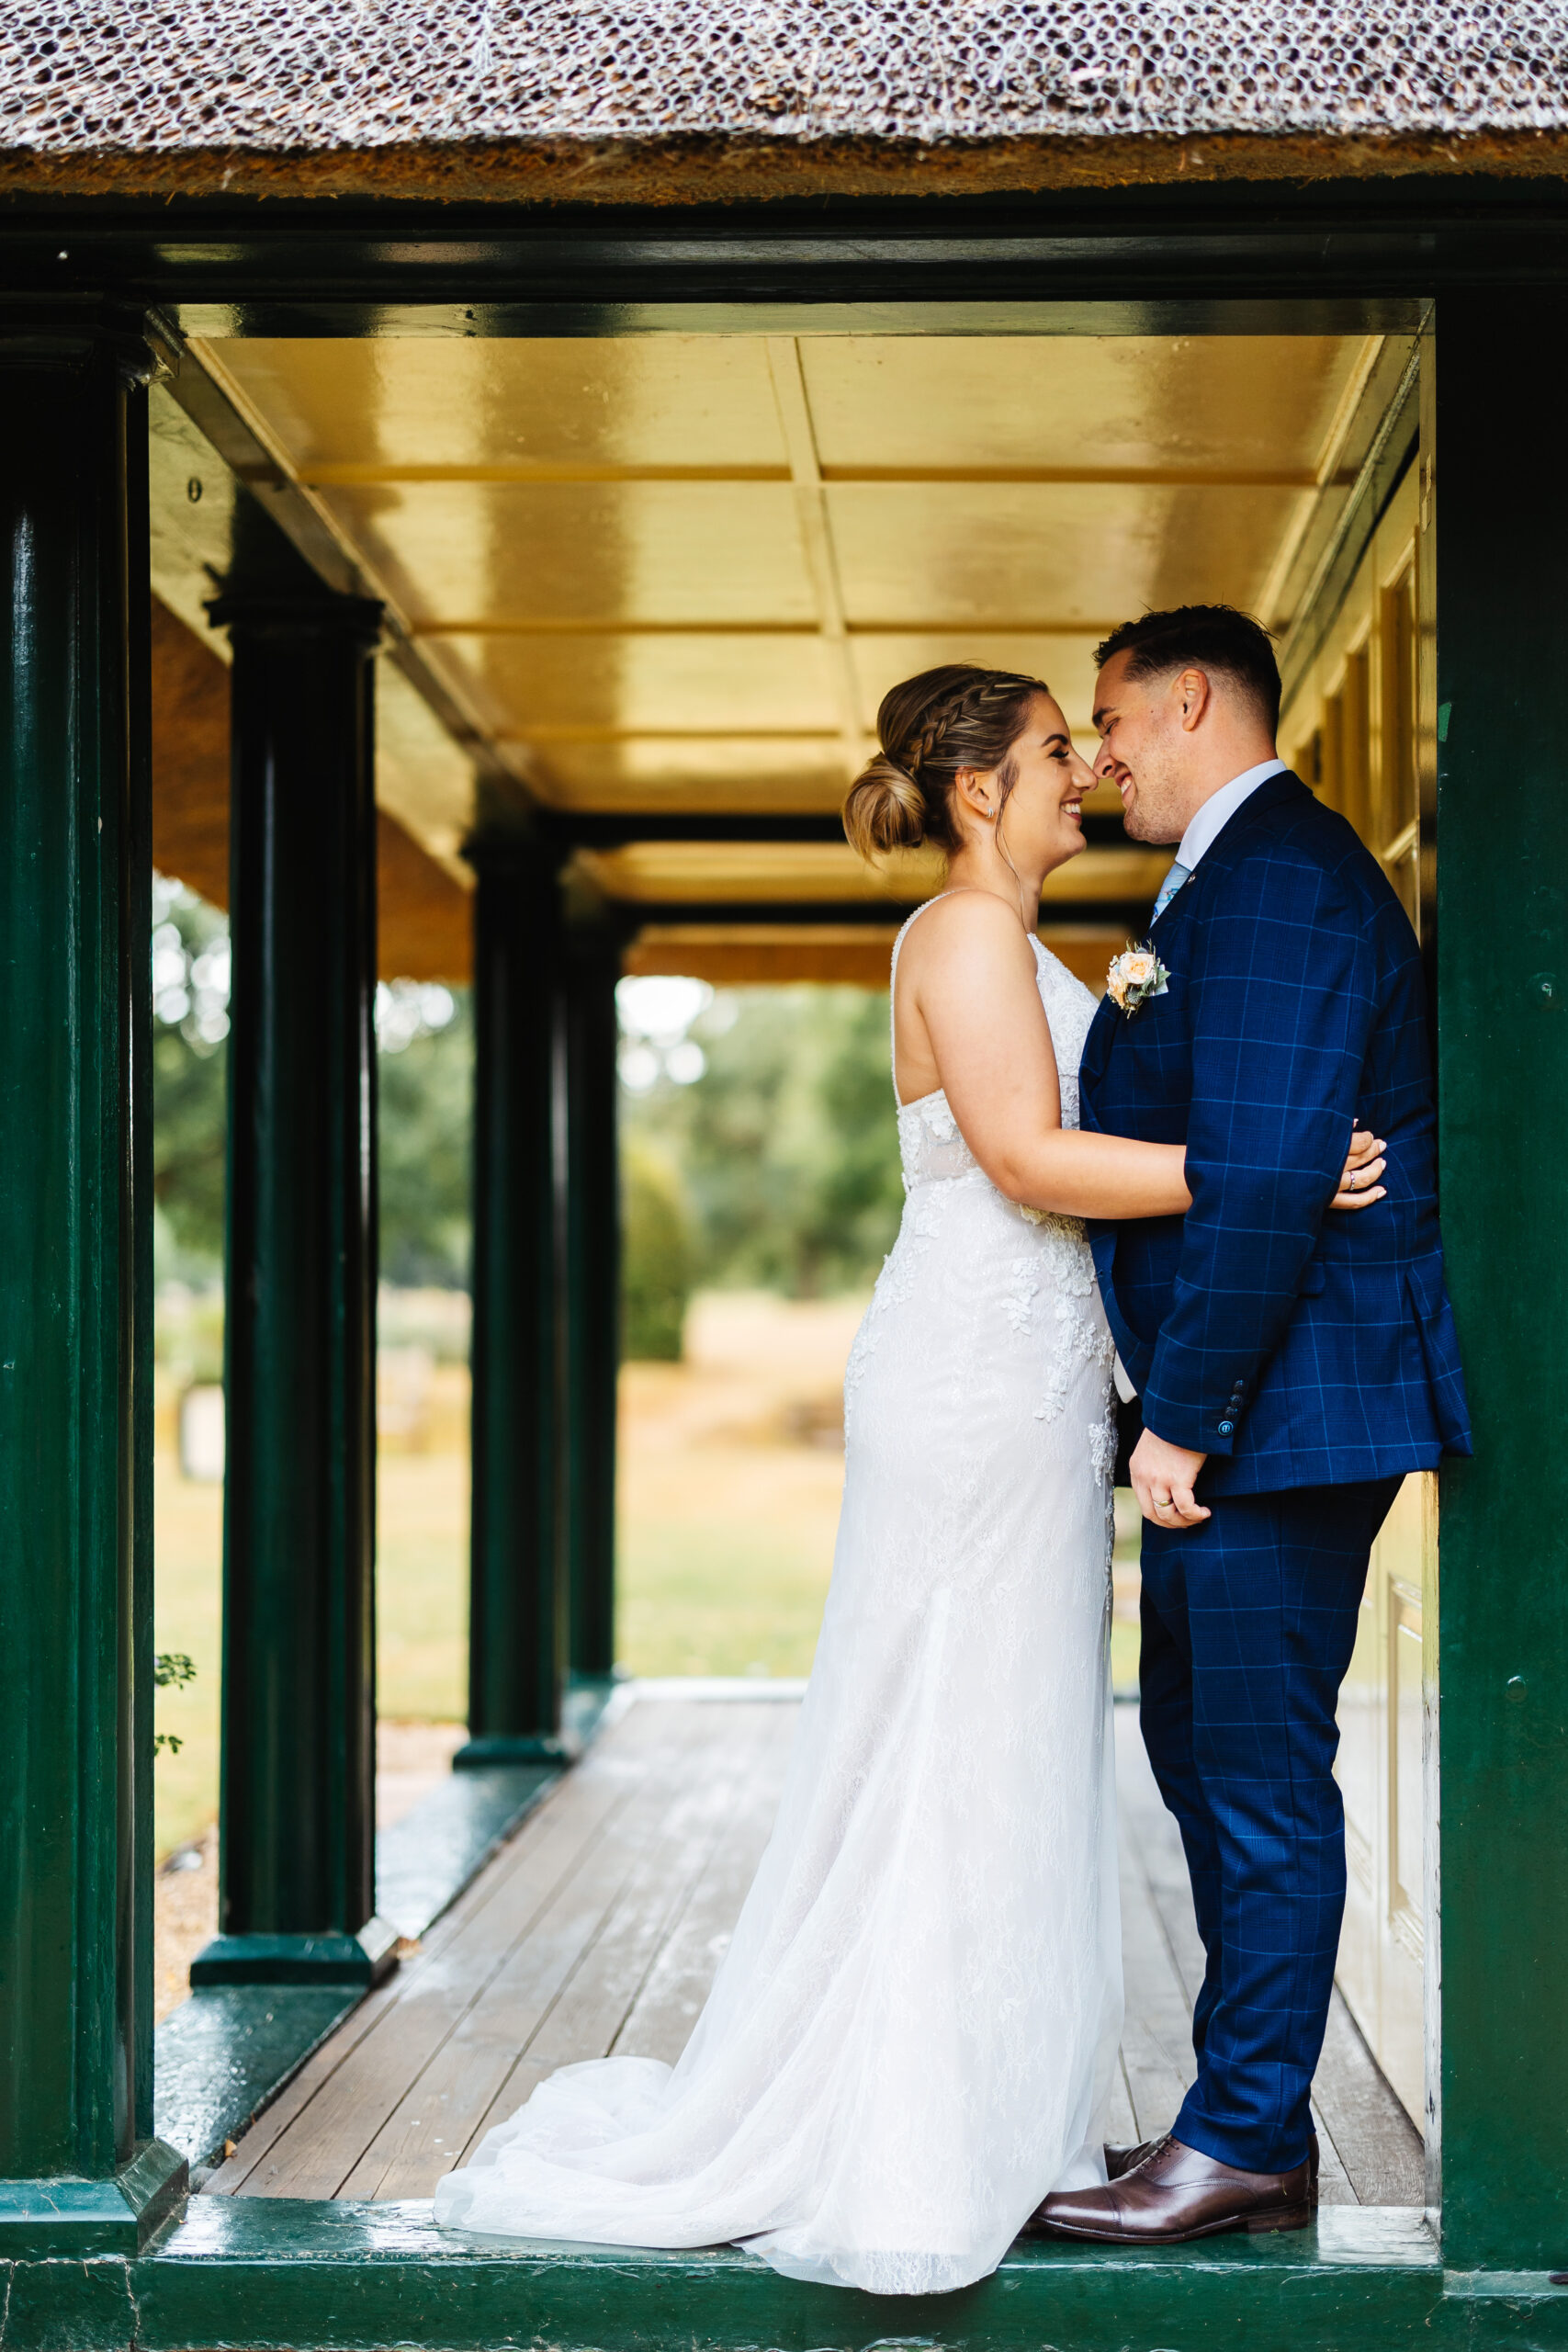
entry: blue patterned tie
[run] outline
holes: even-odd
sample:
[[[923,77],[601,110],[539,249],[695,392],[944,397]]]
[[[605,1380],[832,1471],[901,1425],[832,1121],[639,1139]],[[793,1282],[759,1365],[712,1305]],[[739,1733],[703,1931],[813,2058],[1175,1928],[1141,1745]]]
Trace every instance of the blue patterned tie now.
[[[1156,922],[1189,877],[1192,870],[1175,861],[1167,875],[1155,906],[1153,919]]]

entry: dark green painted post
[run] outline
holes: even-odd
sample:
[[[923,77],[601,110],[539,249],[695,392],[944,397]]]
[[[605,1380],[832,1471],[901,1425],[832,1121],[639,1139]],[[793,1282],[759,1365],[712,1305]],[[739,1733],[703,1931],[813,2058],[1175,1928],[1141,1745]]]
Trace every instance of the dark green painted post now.
[[[1557,461],[1568,300],[1559,289],[1495,288],[1440,301],[1435,391],[1438,782],[1438,982],[1444,1229],[1475,1425],[1476,1458],[1450,1467],[1443,1483],[1440,1566],[1441,2105],[1444,2255],[1450,2267],[1568,2267],[1568,2038],[1562,2003],[1568,1956],[1568,481]],[[1498,353],[1528,355],[1526,365],[1498,367]]]
[[[479,839],[468,852],[475,865],[475,1008],[474,1281],[469,1739],[455,1761],[466,1768],[547,1760],[561,1756],[561,1704],[569,1668],[570,1614],[560,1519],[560,1362],[557,1149],[563,1139],[558,1093],[564,1058],[558,1049],[561,928],[556,857],[535,843]]]
[[[620,1304],[620,1230],[617,1139],[617,1024],[615,992],[622,967],[618,930],[601,917],[569,923],[563,966],[568,1117],[564,1248],[565,1406],[565,1511],[570,1592],[570,1667],[574,1683],[600,1684],[609,1679],[615,1661],[615,1489]]]
[[[377,604],[324,590],[265,521],[254,520],[212,615],[232,636],[231,935],[226,1374],[228,1425],[220,1938],[196,1962],[191,1982],[366,1981],[384,1960],[390,1935],[373,1920],[374,1785],[375,850],[372,724]]]
[[[153,1784],[154,1615],[153,1418],[154,1384],[153,1133],[152,961],[152,639],[148,424],[145,389],[139,383],[127,396],[128,741],[130,780],[124,872],[132,989],[130,1003],[130,1239],[133,1290],[131,1439],[132,1601],[128,1664],[135,1773],[130,1933],[123,1947],[121,1965],[131,1969],[130,2004],[134,2018],[132,2071],[136,2138],[153,2135],[153,1860],[156,1849]]]
[[[184,2161],[150,2137],[151,1626],[146,1496],[151,1474],[145,1241],[150,1229],[144,1070],[150,1038],[145,379],[150,362],[136,322],[97,319],[0,323],[0,554],[6,626],[0,651],[0,1622],[6,1643],[6,1698],[0,1714],[0,2257],[132,2250],[185,2186]]]

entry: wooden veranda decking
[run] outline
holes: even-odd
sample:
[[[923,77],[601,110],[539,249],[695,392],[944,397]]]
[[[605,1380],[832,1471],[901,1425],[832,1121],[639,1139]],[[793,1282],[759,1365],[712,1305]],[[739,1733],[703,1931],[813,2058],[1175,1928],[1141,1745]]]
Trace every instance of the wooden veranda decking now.
[[[799,1701],[791,1695],[693,1698],[653,1687],[626,1693],[615,1722],[402,1963],[317,2052],[208,2181],[209,2191],[242,2198],[418,2199],[555,2066],[614,2052],[675,2059],[704,1999],[772,1824]],[[1179,1840],[1147,1772],[1133,1708],[1117,1709],[1127,2010],[1113,2135],[1146,2138],[1170,2123],[1192,2071],[1189,2022],[1201,1962]],[[1425,2202],[1423,2146],[1337,1995],[1316,2090],[1325,2204],[1420,2207]]]

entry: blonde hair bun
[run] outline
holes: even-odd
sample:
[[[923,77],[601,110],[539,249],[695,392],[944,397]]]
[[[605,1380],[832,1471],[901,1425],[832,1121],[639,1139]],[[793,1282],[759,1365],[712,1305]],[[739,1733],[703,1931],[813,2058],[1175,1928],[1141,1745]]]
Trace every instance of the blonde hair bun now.
[[[842,820],[847,840],[861,857],[868,860],[894,850],[918,847],[926,836],[926,799],[915,779],[885,752],[873,758],[851,788],[844,804]]]

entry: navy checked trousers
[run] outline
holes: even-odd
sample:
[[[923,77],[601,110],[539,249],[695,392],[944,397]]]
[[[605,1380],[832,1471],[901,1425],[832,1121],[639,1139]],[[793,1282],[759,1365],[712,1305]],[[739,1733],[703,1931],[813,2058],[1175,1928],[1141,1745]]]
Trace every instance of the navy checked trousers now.
[[[1325,2030],[1345,1896],[1344,1812],[1332,1768],[1337,1746],[1337,1698],[1351,1656],[1371,1547],[1401,1482],[1400,1478],[1214,1498],[1210,1520],[1186,1531],[1143,1526],[1141,1727],[1159,1790],[1181,1831],[1208,1966],[1192,2025],[1199,2073],[1172,2130],[1181,2143],[1246,2171],[1279,2172],[1303,2161],[1308,2146],[1310,2088]]]

